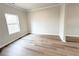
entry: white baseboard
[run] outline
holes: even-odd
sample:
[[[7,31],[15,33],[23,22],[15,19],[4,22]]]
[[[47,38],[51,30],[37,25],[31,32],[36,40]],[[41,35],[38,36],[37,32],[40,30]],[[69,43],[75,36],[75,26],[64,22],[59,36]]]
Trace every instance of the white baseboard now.
[[[41,35],[53,35],[60,36],[58,34],[54,34],[44,33],[32,33],[30,34]]]
[[[75,37],[79,37],[79,35],[67,35],[65,36]]]
[[[13,40],[12,40],[8,42],[7,42],[4,44],[0,46],[0,48],[1,48],[7,45],[16,40],[17,39]]]
[[[45,33],[39,34],[41,33],[37,34],[39,33],[33,33],[31,34],[40,35],[52,35],[59,36],[62,42],[66,42],[66,40],[62,40],[65,38],[63,38],[58,34],[51,34]]]
[[[60,34],[59,36],[62,42],[66,42],[66,38],[61,36]]]
[[[20,38],[21,37],[27,34],[22,35],[17,38],[17,39],[14,39],[8,42],[7,42],[6,43],[0,46],[1,49],[3,47]],[[28,34],[28,33],[27,33]]]

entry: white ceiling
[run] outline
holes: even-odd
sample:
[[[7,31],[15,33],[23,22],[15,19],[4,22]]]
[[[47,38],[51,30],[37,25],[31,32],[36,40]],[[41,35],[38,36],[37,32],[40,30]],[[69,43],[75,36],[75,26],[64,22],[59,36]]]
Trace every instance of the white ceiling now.
[[[16,3],[12,4],[18,7],[23,8],[29,10],[40,8],[44,8],[45,7],[57,5],[57,3]]]

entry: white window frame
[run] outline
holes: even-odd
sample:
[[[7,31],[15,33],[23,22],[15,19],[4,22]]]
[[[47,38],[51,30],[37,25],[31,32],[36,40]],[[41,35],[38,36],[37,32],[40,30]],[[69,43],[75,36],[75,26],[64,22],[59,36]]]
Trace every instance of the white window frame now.
[[[13,14],[5,13],[5,17],[7,25],[9,35],[14,34],[18,32],[20,32],[20,27],[18,15]],[[12,24],[12,22],[13,22],[13,23]]]

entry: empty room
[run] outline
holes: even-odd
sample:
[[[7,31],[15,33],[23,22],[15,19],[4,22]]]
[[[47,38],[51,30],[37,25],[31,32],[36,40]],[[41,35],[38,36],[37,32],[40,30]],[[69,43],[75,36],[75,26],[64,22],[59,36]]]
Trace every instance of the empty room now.
[[[79,56],[79,3],[0,3],[0,56]]]

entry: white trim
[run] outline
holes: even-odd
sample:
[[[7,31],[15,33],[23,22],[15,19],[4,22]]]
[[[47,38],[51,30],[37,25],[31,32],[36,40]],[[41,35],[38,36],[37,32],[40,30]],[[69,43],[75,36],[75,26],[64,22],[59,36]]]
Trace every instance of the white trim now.
[[[63,38],[62,35],[59,35],[60,38],[62,42],[66,42],[66,37],[64,36]]]
[[[10,41],[5,43],[6,43],[0,46],[1,49],[3,47],[9,44],[12,42],[19,39],[19,38],[27,34],[24,34],[18,37],[19,37]],[[27,33],[28,34],[28,33]]]
[[[7,5],[17,9],[25,12],[31,12],[41,10],[53,7],[59,6],[65,4],[65,3],[60,4],[62,3],[60,3],[58,4],[45,7],[43,7],[32,9],[25,9],[17,6],[11,3],[4,3],[4,5]]]
[[[64,4],[65,3],[61,4],[58,4],[45,7],[35,8],[37,9],[31,9],[30,12],[37,11],[49,8],[59,6]]]
[[[7,45],[16,40],[18,40],[16,39],[14,40],[10,40],[12,41],[7,42],[4,44],[0,46],[0,48],[1,48]]]
[[[28,12],[27,9],[26,9],[19,7],[18,7],[11,3],[4,3],[1,5],[6,5],[14,8],[20,11],[24,12]]]
[[[79,35],[67,35],[65,36],[75,37],[79,37]]]
[[[61,40],[62,42],[66,42],[65,37],[63,38],[58,34],[54,34],[42,33],[43,34],[37,33],[32,33],[30,34],[41,35],[53,35],[58,36]]]
[[[42,33],[32,33],[30,34],[41,35],[53,35],[60,36],[58,34],[54,34]]]

